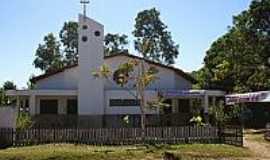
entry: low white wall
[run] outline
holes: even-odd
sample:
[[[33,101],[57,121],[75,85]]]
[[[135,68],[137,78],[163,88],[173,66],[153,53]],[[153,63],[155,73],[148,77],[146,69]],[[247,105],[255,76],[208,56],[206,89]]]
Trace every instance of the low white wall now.
[[[16,122],[17,112],[15,107],[9,106],[5,106],[7,107],[0,107],[0,128],[16,128]]]

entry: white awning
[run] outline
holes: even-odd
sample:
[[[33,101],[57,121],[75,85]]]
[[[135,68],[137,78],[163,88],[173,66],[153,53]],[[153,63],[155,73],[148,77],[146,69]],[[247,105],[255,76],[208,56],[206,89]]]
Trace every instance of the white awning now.
[[[216,90],[163,90],[159,91],[159,93],[160,94],[166,98],[167,98],[190,97],[190,98],[195,97],[193,98],[200,97],[204,97],[205,95],[210,96],[217,96],[215,97],[224,96],[225,94],[225,92]]]
[[[228,105],[232,105],[240,103],[257,102],[270,102],[270,91],[261,91],[259,92],[252,92],[240,94],[236,94],[228,95],[225,96],[227,106]]]

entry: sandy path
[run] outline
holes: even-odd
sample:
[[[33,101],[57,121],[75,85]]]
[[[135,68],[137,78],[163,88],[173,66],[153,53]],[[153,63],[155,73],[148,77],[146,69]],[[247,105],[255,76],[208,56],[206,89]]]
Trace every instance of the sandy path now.
[[[244,140],[244,146],[250,149],[254,154],[254,158],[251,159],[262,160],[270,160],[270,141],[269,143],[265,142],[261,139],[259,140],[254,139],[254,135],[252,134],[246,134]],[[262,138],[263,134],[259,135]],[[256,136],[258,136],[257,134]]]

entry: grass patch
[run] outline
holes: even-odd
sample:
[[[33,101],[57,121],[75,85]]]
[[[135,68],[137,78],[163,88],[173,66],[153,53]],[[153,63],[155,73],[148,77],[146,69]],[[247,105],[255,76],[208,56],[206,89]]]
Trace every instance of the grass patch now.
[[[124,146],[114,147],[106,146],[104,147],[80,145],[58,144],[60,145],[44,145],[27,147],[15,148],[11,148],[3,150],[0,150],[0,160],[124,160],[128,159],[133,160],[143,160],[145,159],[150,160],[161,159],[165,151],[173,153],[184,160],[184,159],[203,158],[207,159],[220,158],[232,158],[247,157],[251,156],[249,150],[244,148],[240,148],[226,145],[197,144],[185,145],[170,145],[148,146]]]

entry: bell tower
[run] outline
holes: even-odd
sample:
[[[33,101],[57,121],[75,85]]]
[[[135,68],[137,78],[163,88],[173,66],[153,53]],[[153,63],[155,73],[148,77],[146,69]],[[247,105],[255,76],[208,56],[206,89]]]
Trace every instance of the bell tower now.
[[[79,73],[78,96],[78,111],[80,116],[92,116],[97,118],[94,119],[99,119],[97,117],[101,117],[104,113],[104,85],[102,79],[96,79],[92,74],[92,72],[98,69],[104,62],[104,49],[103,45],[104,37],[104,26],[92,19],[86,16],[86,5],[90,1],[80,1],[84,6],[84,14],[79,16],[79,27],[78,31],[79,35],[79,41],[78,39],[79,44],[78,48],[79,56]],[[98,121],[94,123],[99,123]]]

